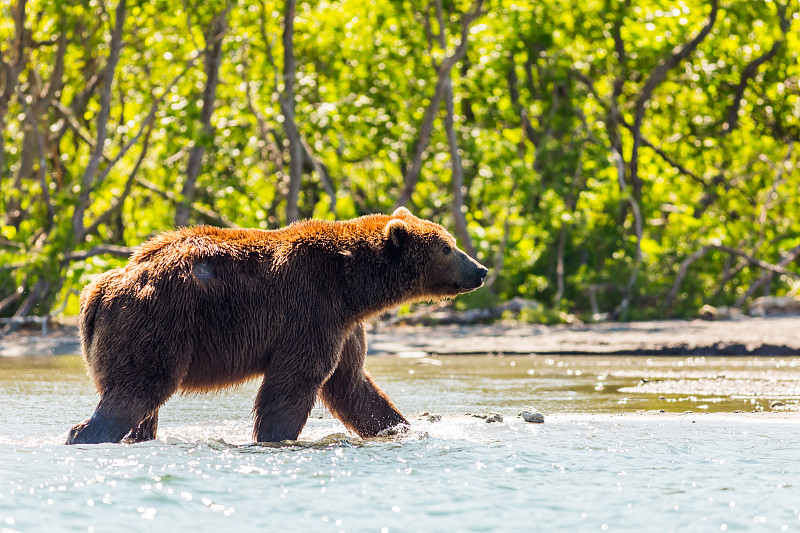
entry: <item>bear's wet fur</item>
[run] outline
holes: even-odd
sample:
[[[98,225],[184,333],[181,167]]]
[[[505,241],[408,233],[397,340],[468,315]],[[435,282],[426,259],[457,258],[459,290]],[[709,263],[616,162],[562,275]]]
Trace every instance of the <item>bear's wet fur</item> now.
[[[391,215],[369,215],[341,222],[306,220],[275,231],[194,227],[164,233],[142,244],[125,267],[107,272],[85,288],[81,296],[80,324],[83,353],[101,400],[91,418],[70,429],[67,444],[151,440],[156,436],[159,408],[176,392],[205,392],[230,387],[254,378],[264,378],[254,405],[254,438],[260,442],[296,440],[318,396],[344,425],[364,438],[374,436],[383,430],[409,423],[364,370],[366,343],[363,321],[369,317],[406,302],[443,299],[480,288],[488,270],[456,247],[455,240],[442,226],[413,216],[406,208],[399,208]]]

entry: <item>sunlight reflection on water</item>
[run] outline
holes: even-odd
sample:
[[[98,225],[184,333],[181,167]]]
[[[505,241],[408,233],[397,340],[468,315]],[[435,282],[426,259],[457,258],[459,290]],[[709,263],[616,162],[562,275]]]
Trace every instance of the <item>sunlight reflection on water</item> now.
[[[157,441],[132,445],[62,446],[68,427],[89,415],[96,398],[80,364],[66,359],[0,366],[0,531],[111,531],[123,528],[150,531],[239,529],[277,531],[514,531],[549,530],[578,531],[616,530],[683,531],[797,531],[800,526],[800,501],[796,496],[800,470],[796,445],[800,421],[794,416],[635,413],[635,407],[617,407],[620,396],[630,397],[631,404],[662,405],[654,395],[616,392],[620,387],[635,387],[646,371],[630,377],[614,377],[608,365],[564,359],[553,364],[527,359],[472,358],[445,358],[443,366],[410,366],[408,361],[372,359],[368,362],[377,380],[412,421],[412,432],[402,436],[364,441],[352,435],[320,408],[316,408],[297,445],[253,445],[250,411],[256,388],[253,384],[217,395],[176,397],[163,408]],[[546,415],[545,424],[526,424],[515,416],[521,404],[538,406]],[[491,424],[465,413],[486,413],[489,409],[503,414],[504,422]],[[440,422],[430,422],[424,411],[443,414]],[[603,391],[594,390],[600,374],[607,385]],[[724,401],[728,411],[740,404]]]

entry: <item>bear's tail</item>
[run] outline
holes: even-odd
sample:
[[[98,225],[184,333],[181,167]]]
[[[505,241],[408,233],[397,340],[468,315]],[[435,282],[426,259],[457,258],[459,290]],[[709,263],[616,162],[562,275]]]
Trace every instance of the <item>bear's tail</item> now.
[[[95,323],[98,310],[103,299],[104,292],[103,277],[99,279],[87,286],[82,292],[80,298],[80,313],[79,324],[81,340],[84,356],[88,358],[95,330]]]

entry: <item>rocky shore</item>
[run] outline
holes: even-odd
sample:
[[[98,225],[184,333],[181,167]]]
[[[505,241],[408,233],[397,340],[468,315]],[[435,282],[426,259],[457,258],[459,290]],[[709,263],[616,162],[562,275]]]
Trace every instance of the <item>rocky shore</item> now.
[[[406,352],[422,352],[440,355],[463,355],[488,353],[512,355],[521,354],[566,355],[692,355],[702,356],[729,355],[800,356],[800,316],[783,317],[743,318],[736,320],[713,321],[695,320],[678,320],[545,326],[524,324],[456,325],[418,327],[398,326],[387,328],[374,327],[370,331],[370,353],[396,354]]]
[[[677,320],[544,326],[501,322],[485,325],[387,326],[376,322],[368,328],[369,354],[422,356],[426,355],[519,354],[562,355],[691,355],[702,356],[727,355],[800,356],[800,316],[787,316],[715,321],[691,320]],[[80,353],[80,344],[74,318],[68,318],[51,325],[46,336],[42,336],[37,328],[28,328],[0,337],[0,356],[63,355]]]

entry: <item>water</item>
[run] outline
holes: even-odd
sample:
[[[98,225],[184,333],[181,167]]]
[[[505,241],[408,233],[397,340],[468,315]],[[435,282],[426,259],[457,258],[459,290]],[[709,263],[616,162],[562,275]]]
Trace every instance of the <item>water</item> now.
[[[367,360],[375,378],[412,422],[412,432],[403,436],[361,441],[318,406],[296,445],[272,447],[251,444],[251,410],[256,384],[214,395],[173,398],[161,411],[158,441],[131,445],[63,446],[68,428],[90,414],[97,399],[78,357],[0,359],[0,531],[91,531],[146,530],[343,531],[800,531],[800,464],[798,458],[800,359],[452,357],[430,360],[373,357]],[[537,407],[547,416],[545,424],[527,424],[515,415],[524,404]],[[505,421],[491,424],[471,415],[498,411]],[[737,413],[732,411],[770,410],[776,399],[788,413]],[[426,412],[443,415],[435,423]]]

